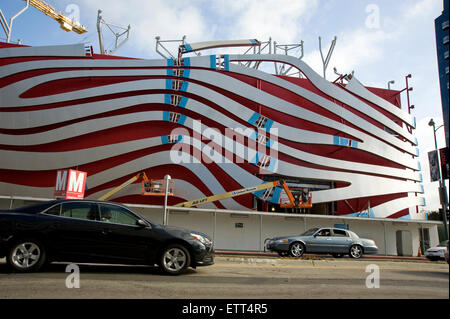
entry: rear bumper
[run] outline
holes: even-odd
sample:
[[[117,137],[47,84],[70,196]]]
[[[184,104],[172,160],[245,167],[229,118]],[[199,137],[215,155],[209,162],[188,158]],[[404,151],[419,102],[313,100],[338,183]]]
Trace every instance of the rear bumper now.
[[[423,255],[427,258],[432,259],[445,259],[445,255],[441,252],[427,252]]]

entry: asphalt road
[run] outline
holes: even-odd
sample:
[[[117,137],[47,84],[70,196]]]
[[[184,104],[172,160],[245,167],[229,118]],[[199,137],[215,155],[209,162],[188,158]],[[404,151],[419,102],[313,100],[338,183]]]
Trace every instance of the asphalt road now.
[[[148,299],[311,299],[378,299],[416,299],[449,299],[449,268],[446,263],[438,262],[391,261],[381,260],[361,260],[322,258],[297,259],[217,256],[215,265],[188,270],[185,274],[176,277],[164,275],[155,267],[111,265],[80,265],[79,288],[67,288],[66,283],[73,287],[75,276],[71,271],[65,272],[68,264],[58,263],[49,265],[42,272],[26,274],[13,273],[9,271],[4,259],[0,260],[0,299],[30,298],[49,299],[113,299],[117,298]]]

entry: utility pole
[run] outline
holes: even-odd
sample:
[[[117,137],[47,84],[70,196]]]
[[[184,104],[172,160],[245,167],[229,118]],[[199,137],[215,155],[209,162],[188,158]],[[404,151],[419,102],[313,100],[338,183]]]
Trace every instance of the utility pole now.
[[[447,214],[447,193],[445,185],[445,181],[444,183],[443,178],[441,167],[441,163],[439,150],[437,144],[436,133],[437,129],[438,129],[444,125],[439,126],[436,130],[435,126],[435,122],[431,119],[428,124],[428,125],[433,127],[435,146],[436,151],[437,153],[439,172],[440,176],[439,177],[439,191],[440,201],[442,206],[443,214],[444,232],[445,240],[448,240],[448,235]]]

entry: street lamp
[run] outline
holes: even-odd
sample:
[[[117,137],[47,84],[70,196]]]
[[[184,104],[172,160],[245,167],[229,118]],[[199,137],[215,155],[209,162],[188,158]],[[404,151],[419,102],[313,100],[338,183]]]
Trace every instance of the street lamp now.
[[[388,90],[390,90],[390,84],[394,84],[395,82],[396,81],[392,80],[387,83],[388,87]]]
[[[167,201],[168,195],[169,181],[171,180],[171,176],[169,175],[165,175],[164,179],[165,181],[165,191],[164,208],[163,225],[167,225],[168,224],[167,215]]]
[[[443,126],[443,125],[439,126],[436,130],[435,126],[435,122],[431,119],[428,124],[428,125],[433,127],[434,134],[435,148],[437,153],[439,172],[440,175],[439,180],[439,189],[440,201],[442,206],[443,214],[444,232],[445,240],[449,239],[448,235],[447,216],[446,217],[447,211],[447,198],[446,194],[447,194],[446,188],[442,178],[441,163],[440,158],[440,154],[438,149],[436,136],[436,132],[439,128]]]

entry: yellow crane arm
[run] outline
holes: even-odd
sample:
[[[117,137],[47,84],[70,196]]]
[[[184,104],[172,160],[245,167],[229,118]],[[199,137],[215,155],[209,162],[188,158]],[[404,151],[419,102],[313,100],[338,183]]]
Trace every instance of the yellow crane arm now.
[[[113,189],[99,198],[97,199],[100,200],[105,200],[109,198],[113,195],[121,190],[131,184],[137,180],[141,177],[145,180],[143,181],[148,181],[148,179],[144,171],[134,176],[125,182]]]
[[[175,205],[177,207],[191,207],[205,204],[211,202],[228,198],[242,195],[255,192],[261,190],[277,186],[280,181],[271,182],[258,185],[244,188],[237,190],[207,197],[205,197],[193,200],[180,203]]]
[[[42,12],[53,19],[59,22],[62,29],[66,31],[73,31],[80,34],[87,32],[87,30],[82,25],[68,17],[60,13],[57,13],[54,8],[49,5],[41,0],[29,0],[29,4]]]

